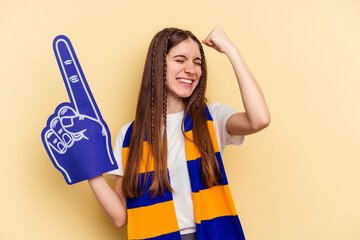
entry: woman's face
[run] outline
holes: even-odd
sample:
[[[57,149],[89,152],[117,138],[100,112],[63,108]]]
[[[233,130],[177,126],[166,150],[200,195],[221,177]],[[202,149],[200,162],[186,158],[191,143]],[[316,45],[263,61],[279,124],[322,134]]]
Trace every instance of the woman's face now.
[[[190,97],[192,93],[198,84],[201,74],[201,56],[198,44],[194,40],[190,39],[186,39],[171,49],[167,55],[166,61],[167,65],[166,74],[166,84],[168,92],[168,101],[177,100],[180,98],[185,98]]]

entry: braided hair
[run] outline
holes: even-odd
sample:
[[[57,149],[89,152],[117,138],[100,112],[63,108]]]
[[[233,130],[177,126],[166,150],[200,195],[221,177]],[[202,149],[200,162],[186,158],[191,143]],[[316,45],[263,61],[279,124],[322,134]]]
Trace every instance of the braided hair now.
[[[201,74],[198,86],[194,90],[191,96],[183,99],[186,108],[183,120],[188,113],[193,121],[193,133],[194,139],[190,140],[195,142],[202,156],[202,178],[205,185],[209,187],[217,184],[220,177],[220,172],[218,163],[214,153],[214,150],[207,126],[205,109],[206,101],[205,94],[207,78],[207,74],[205,58],[201,43],[191,32],[175,28],[165,28],[154,36],[150,44],[146,60],[140,89],[132,135],[129,148],[129,155],[124,174],[123,184],[122,188],[125,196],[132,198],[139,198],[143,193],[148,181],[151,180],[150,190],[152,193],[152,197],[162,194],[165,189],[172,190],[169,180],[167,168],[167,156],[168,152],[167,141],[167,98],[166,75],[167,67],[166,58],[169,51],[183,41],[189,39],[193,40],[198,44],[201,56]],[[139,173],[141,161],[145,161],[145,168],[149,169],[150,164],[154,164],[154,173],[151,179],[149,179],[149,174],[145,170],[145,177],[141,178]],[[142,157],[145,153],[145,159]],[[182,130],[185,137],[184,129]]]

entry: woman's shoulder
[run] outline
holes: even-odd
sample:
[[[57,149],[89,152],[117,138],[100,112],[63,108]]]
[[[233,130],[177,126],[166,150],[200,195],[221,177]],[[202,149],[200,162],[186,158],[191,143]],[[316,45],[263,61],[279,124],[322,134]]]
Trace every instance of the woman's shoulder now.
[[[210,113],[212,116],[216,111],[216,110],[221,104],[218,102],[213,102],[211,103],[207,103],[207,106]]]
[[[117,141],[121,143],[122,143],[125,137],[127,131],[130,126],[133,122],[130,122],[126,124],[121,127],[117,135],[116,140]]]
[[[237,112],[239,112],[238,110],[231,106],[230,105],[222,104],[219,102],[214,102],[207,104],[209,111],[212,116],[212,117],[224,115],[231,115]]]
[[[229,117],[236,113],[240,112],[239,111],[233,107],[228,105],[222,104],[218,102],[216,102],[208,104],[208,108],[213,120],[219,142],[220,149],[222,154],[224,150],[226,145],[238,145],[238,146],[242,144],[244,140],[243,136],[230,135],[227,130],[226,127],[226,123]]]
[[[120,132],[122,132],[126,133],[126,132],[130,126],[133,122],[134,121],[130,122],[129,122],[121,127]]]

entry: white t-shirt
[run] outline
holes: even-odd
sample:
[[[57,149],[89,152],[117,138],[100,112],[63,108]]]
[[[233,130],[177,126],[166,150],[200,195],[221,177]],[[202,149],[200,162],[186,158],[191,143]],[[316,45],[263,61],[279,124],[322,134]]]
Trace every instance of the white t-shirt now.
[[[173,199],[179,227],[181,234],[186,234],[196,232],[196,227],[195,222],[191,188],[189,175],[187,167],[185,144],[185,139],[181,131],[182,125],[183,112],[171,114],[167,114],[168,163],[171,186],[173,189]],[[233,114],[239,112],[231,106],[213,103],[208,105],[209,110],[213,119],[218,142],[220,150],[222,156],[226,145],[241,145],[244,140],[244,136],[234,136],[229,134],[226,129],[226,123],[228,118]],[[127,130],[131,123],[129,123],[122,127],[116,139],[113,152],[119,168],[108,173],[112,178],[114,175],[123,176],[122,147],[123,141]]]

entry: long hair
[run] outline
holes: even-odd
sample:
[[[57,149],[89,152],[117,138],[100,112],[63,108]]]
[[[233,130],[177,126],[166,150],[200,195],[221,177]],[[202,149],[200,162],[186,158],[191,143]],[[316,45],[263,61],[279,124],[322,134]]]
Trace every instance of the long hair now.
[[[206,62],[202,46],[198,39],[189,31],[173,28],[165,28],[154,36],[150,44],[147,55],[140,89],[132,135],[129,148],[129,153],[124,175],[122,188],[125,196],[132,198],[137,198],[142,195],[149,180],[149,175],[146,169],[144,175],[139,174],[141,162],[146,166],[145,169],[149,168],[150,164],[154,166],[154,173],[151,179],[151,184],[149,189],[154,197],[163,193],[165,189],[172,191],[168,176],[167,165],[167,156],[168,152],[167,143],[167,114],[166,57],[170,49],[174,47],[184,40],[191,39],[198,44],[201,55],[201,76],[198,85],[194,90],[190,97],[182,99],[186,107],[183,122],[186,114],[190,115],[193,125],[193,139],[190,139],[195,142],[201,154],[202,172],[202,179],[207,188],[218,184],[218,180],[221,176],[218,164],[208,129],[205,109],[206,101],[205,94],[207,78]],[[184,129],[182,129],[184,135]]]

